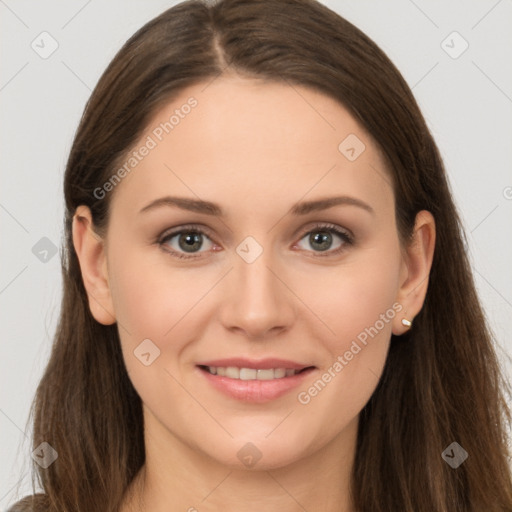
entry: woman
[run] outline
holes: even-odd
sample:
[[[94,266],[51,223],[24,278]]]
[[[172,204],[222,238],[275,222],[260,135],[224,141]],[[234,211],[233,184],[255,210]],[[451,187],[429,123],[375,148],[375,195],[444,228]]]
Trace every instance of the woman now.
[[[223,0],[211,5],[198,1],[181,2],[144,26],[120,50],[101,78],[88,103],[74,141],[65,174],[66,231],[62,312],[51,357],[34,399],[34,451],[42,462],[33,464],[45,492],[16,503],[11,510],[78,511],[243,510],[374,511],[512,511],[512,488],[507,437],[510,415],[504,396],[509,390],[501,374],[464,248],[463,233],[439,152],[407,84],[383,52],[353,25],[314,0]]]

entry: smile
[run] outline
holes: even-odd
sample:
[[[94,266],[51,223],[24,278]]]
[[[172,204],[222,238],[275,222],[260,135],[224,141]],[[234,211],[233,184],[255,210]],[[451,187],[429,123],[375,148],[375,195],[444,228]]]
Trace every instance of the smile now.
[[[239,360],[240,366],[234,366],[235,361],[226,366],[208,364],[197,364],[196,368],[200,381],[228,398],[248,403],[266,403],[288,394],[294,389],[303,384],[304,380],[318,369],[314,366],[305,366],[288,362],[288,366],[297,366],[293,368],[280,365],[285,361],[269,360],[264,363],[248,362]],[[246,366],[253,366],[252,369]]]
[[[204,366],[199,367],[213,375],[217,375],[228,378],[248,381],[249,380],[269,380],[280,379],[293,376],[307,369],[305,368],[300,370],[291,368],[272,368],[268,369],[242,368],[231,366],[226,367]]]

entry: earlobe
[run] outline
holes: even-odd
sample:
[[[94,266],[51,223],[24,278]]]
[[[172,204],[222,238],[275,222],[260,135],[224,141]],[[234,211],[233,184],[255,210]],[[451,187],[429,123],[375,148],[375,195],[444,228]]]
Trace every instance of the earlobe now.
[[[104,242],[102,238],[94,232],[91,212],[87,206],[80,205],[76,210],[73,220],[72,231],[74,248],[78,257],[83,281],[88,297],[89,307],[92,315],[98,322],[104,325],[113,325],[116,321],[108,278]]]
[[[436,232],[434,218],[430,212],[422,209],[416,216],[412,242],[405,248],[406,256],[403,262],[403,276],[400,286],[397,300],[403,307],[393,326],[393,334],[400,335],[413,328],[413,320],[423,306],[428,287],[430,271],[432,264],[435,247]]]

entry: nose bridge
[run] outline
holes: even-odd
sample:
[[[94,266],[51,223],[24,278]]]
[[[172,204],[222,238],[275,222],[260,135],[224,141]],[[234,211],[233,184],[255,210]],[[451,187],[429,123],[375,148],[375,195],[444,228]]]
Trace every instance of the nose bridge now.
[[[269,268],[275,267],[275,257],[274,252],[268,241],[263,245],[258,242],[252,237],[247,237],[237,248],[238,260],[235,265],[239,286],[244,288],[244,292],[250,292],[254,295],[269,294],[273,296],[273,289],[275,286],[274,277]]]
[[[246,237],[236,248],[237,257],[235,260],[235,277],[238,283],[234,286],[239,290],[239,298],[256,304],[263,299],[266,304],[270,305],[270,301],[276,300],[276,296],[279,292],[276,288],[278,284],[273,273],[269,270],[276,266],[275,252],[270,244],[271,237],[265,237],[263,241],[260,234],[261,243],[253,236]]]
[[[291,298],[281,280],[276,277],[282,268],[274,251],[270,244],[271,237],[260,235],[261,244],[254,236],[247,236],[235,249],[234,267],[231,276],[229,299],[229,303],[224,305],[223,320],[227,328],[239,327],[252,336],[262,336],[269,330],[276,327],[283,327],[289,324],[293,316],[293,308],[290,302]]]

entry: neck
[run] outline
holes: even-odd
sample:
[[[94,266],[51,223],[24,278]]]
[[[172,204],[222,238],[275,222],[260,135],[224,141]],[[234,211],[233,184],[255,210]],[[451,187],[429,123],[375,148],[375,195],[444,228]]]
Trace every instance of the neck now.
[[[121,512],[215,512],[225,510],[239,510],[245,512],[295,512],[300,509],[310,512],[353,512],[350,496],[350,479],[355,453],[358,423],[357,418],[330,442],[308,455],[283,467],[256,469],[240,469],[226,466],[187,445],[172,435],[158,422],[152,423],[152,429],[145,428],[146,444],[146,461],[129,488]]]

